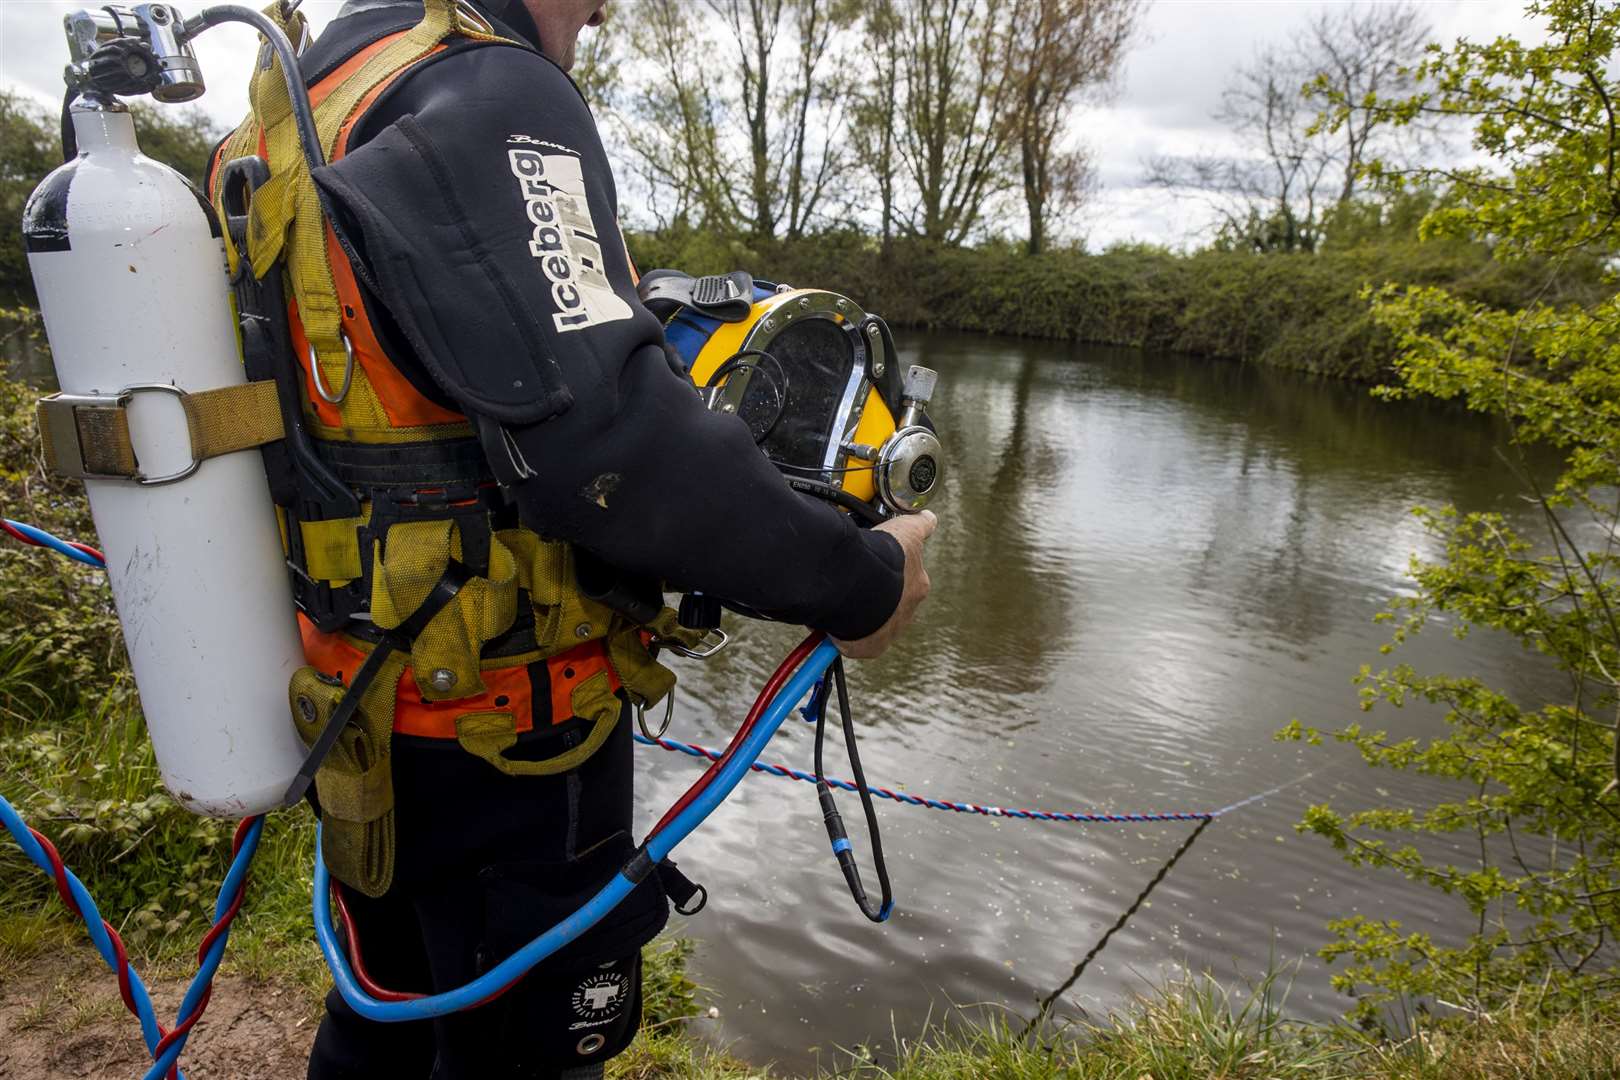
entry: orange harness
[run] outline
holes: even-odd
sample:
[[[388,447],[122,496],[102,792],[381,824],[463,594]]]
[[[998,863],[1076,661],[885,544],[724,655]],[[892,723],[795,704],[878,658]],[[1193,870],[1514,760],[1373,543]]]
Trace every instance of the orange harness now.
[[[518,733],[533,730],[532,681],[527,664],[488,669],[482,673],[487,689],[483,694],[437,703],[424,700],[411,668],[407,665],[397,682],[394,727],[395,733],[433,738],[456,739],[456,718],[467,713],[504,710],[514,713]],[[622,687],[600,640],[579,645],[544,661],[549,679],[551,724],[555,726],[574,718],[571,703],[575,688],[587,679],[605,670],[614,692]],[[320,633],[306,617],[298,616],[306,659],[315,667],[344,681],[345,686],[368,654],[343,633]]]

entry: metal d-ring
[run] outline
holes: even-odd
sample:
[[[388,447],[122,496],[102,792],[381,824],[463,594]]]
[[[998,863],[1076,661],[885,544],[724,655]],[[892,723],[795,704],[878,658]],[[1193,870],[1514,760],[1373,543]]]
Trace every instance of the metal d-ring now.
[[[712,657],[725,648],[730,642],[730,636],[718,627],[709,629],[696,645],[688,646],[676,639],[656,639],[654,644],[684,658],[706,660]]]
[[[308,353],[309,364],[316,392],[323,400],[335,405],[340,404],[346,397],[351,386],[355,360],[352,344],[346,333],[340,330],[340,336],[345,352],[345,367],[342,384],[335,397],[327,390],[322,380],[317,353],[313,342],[310,343]]]
[[[666,706],[661,725],[656,733],[650,731],[645,720],[646,706],[643,701],[638,700],[636,704],[637,722],[641,732],[646,738],[655,742],[663,736],[670,726],[672,720],[675,696],[673,688],[666,695]]]

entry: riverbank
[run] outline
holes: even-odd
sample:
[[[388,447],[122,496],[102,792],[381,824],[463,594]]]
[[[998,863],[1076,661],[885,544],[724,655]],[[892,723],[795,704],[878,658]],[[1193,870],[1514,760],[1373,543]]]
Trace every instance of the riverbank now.
[[[1518,1013],[1430,1024],[1421,1034],[1399,1042],[1380,1042],[1345,1027],[1321,1028],[1286,1024],[1266,994],[1237,1001],[1210,982],[1186,984],[1134,1002],[1092,1025],[1025,1039],[1017,1018],[997,1013],[950,1017],[951,1023],[876,1047],[843,1047],[813,1075],[815,1080],[839,1077],[873,1080],[1156,1080],[1264,1080],[1284,1076],[1308,1080],[1594,1080],[1617,1075],[1611,1026],[1620,1016],[1613,1008],[1549,1021]],[[34,940],[22,949],[13,934],[0,946],[0,1030],[7,1034],[0,1056],[0,1075],[10,1080],[122,1080],[140,1073],[146,1054],[104,967],[65,921],[48,915],[33,918]],[[320,1010],[300,985],[269,977],[226,974],[217,981],[208,1012],[189,1042],[183,1063],[193,1080],[276,1080],[303,1074]],[[633,1046],[609,1065],[609,1080],[792,1080],[789,1074],[764,1064],[743,1062],[711,1047],[703,1000],[683,975],[685,948],[666,940],[649,949],[647,1019]],[[178,970],[148,979],[161,1014],[173,1013],[186,982]]]
[[[746,268],[760,277],[838,290],[899,327],[962,331],[1132,347],[1265,365],[1360,381],[1376,381],[1389,376],[1395,350],[1388,334],[1373,324],[1362,291],[1387,283],[1445,286],[1469,301],[1500,309],[1515,310],[1539,294],[1550,303],[1590,298],[1600,286],[1595,268],[1565,267],[1549,289],[1546,267],[1533,261],[1512,266],[1493,261],[1486,246],[1455,241],[1381,240],[1313,254],[1253,254],[1209,249],[1186,255],[1141,245],[1102,252],[1058,251],[1031,257],[1012,247],[947,248],[896,240],[886,254],[875,238],[849,232],[760,245],[671,230],[629,236],[631,252],[640,268],[675,267],[699,274]]]
[[[1386,283],[1444,286],[1465,300],[1495,309],[1516,310],[1538,297],[1550,303],[1591,302],[1603,289],[1598,269],[1572,261],[1553,276],[1541,262],[1499,263],[1483,245],[1452,241],[1383,240],[1310,254],[1266,254],[1211,250],[1183,254],[1147,246],[1120,247],[1099,253],[1063,249],[1032,257],[1009,245],[953,248],[897,239],[886,253],[877,239],[857,233],[835,233],[758,245],[676,230],[626,235],[634,260],[640,268],[676,267],[698,275],[744,268],[761,277],[838,290],[900,328],[954,331],[1127,347],[1267,366],[1368,383],[1390,377],[1395,348],[1387,332],[1373,324],[1363,292]],[[0,357],[12,370],[38,371],[46,355],[36,313],[27,308],[0,309]]]

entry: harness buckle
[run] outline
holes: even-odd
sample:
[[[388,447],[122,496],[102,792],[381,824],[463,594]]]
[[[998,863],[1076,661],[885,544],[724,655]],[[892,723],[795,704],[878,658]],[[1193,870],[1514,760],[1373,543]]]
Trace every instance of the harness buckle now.
[[[662,649],[667,649],[676,655],[689,659],[706,660],[713,657],[729,645],[732,637],[718,627],[707,629],[704,637],[695,645],[689,646],[674,638],[655,638],[652,644]]]
[[[189,393],[169,383],[132,384],[113,394],[81,394],[59,393],[42,398],[37,405],[48,465],[56,474],[73,479],[125,479],[147,486],[161,485],[183,480],[198,470],[201,460],[193,450],[188,465],[159,477],[144,475],[136,462],[128,428],[127,408],[138,393],[165,392],[184,402]],[[87,412],[88,430],[81,426],[80,409]]]

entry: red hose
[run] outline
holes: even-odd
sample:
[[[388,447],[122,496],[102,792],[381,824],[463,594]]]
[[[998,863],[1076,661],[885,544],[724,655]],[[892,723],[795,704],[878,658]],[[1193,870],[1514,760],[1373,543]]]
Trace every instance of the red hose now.
[[[83,914],[69,888],[65,866],[54,844],[42,833],[30,827],[30,832],[46,854],[59,895],[65,904],[82,918]],[[120,936],[110,923],[103,919],[102,923],[114,950],[120,995],[130,1014],[136,1014],[129,973],[127,953]],[[165,1050],[194,1027],[206,1009],[212,994],[209,986],[192,1013],[170,1030],[157,1021],[160,1040],[151,1052],[154,1059],[162,1056]],[[212,926],[199,945],[198,954],[200,962],[216,939],[226,931],[239,912],[244,900],[247,882],[245,877],[241,887],[228,908]],[[239,851],[248,827],[254,819],[248,818],[238,824],[232,846],[233,856]],[[178,1080],[177,1064],[167,1075],[170,1080]]]
[[[743,722],[722,754],[670,808],[648,833],[649,837],[658,833],[697,798],[730,759],[745,739],[769,703],[798,668],[820,644],[825,636],[820,632],[812,632],[788,654],[760,691]]]
[[[768,705],[792,675],[823,640],[824,634],[813,632],[788,654],[761,690],[741,725],[724,752],[668,811],[647,836],[654,835],[698,797],[746,738]],[[340,886],[334,881],[331,894],[345,937],[350,964],[356,980],[367,994],[381,1001],[396,1002],[418,999],[426,995],[420,993],[390,990],[381,986],[371,977],[364,964],[359,939]],[[522,980],[522,975],[470,1008],[476,1008],[496,999]]]
[[[364,964],[357,932],[350,914],[340,886],[334,880],[331,895],[345,935],[351,967],[357,980],[368,995],[383,1001],[396,1002],[417,999],[425,996],[421,993],[388,990],[372,980]]]
[[[0,530],[22,543],[32,546],[43,546],[39,542],[4,522],[0,520]],[[74,540],[66,540],[62,542],[105,564],[105,557],[101,551],[89,545]]]

